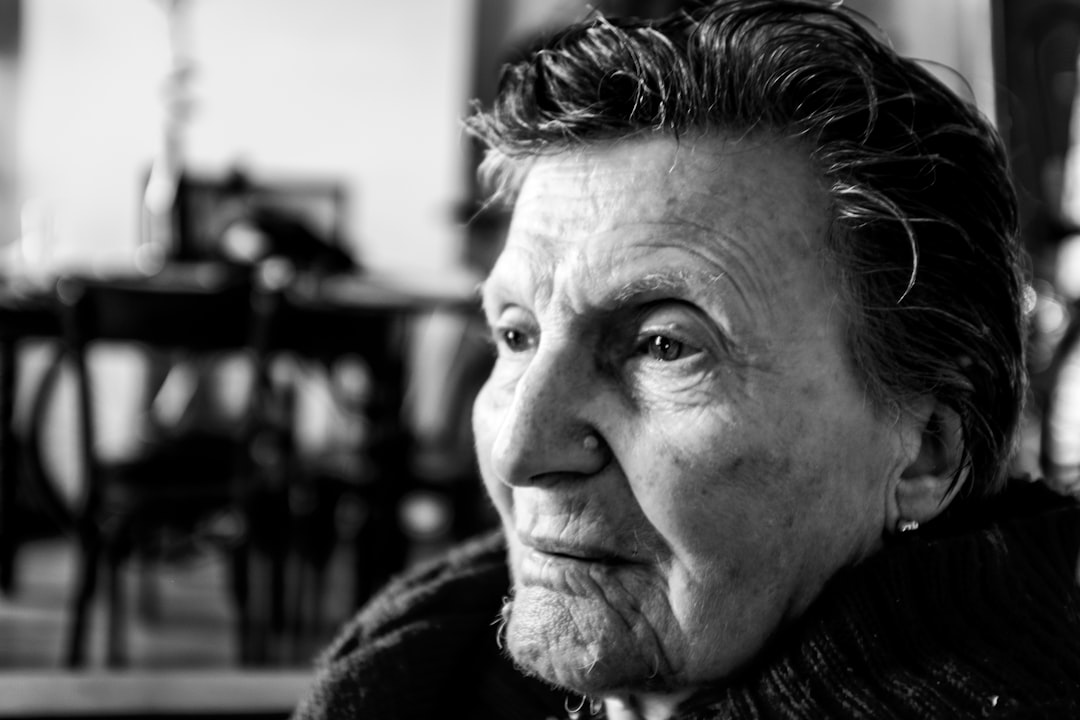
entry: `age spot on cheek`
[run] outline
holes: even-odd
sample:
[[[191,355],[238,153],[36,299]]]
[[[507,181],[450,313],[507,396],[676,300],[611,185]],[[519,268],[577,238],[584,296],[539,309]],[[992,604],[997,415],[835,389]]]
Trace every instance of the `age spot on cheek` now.
[[[798,393],[802,398],[808,402],[815,402],[822,397],[823,391],[822,383],[816,382],[801,383],[798,389]]]

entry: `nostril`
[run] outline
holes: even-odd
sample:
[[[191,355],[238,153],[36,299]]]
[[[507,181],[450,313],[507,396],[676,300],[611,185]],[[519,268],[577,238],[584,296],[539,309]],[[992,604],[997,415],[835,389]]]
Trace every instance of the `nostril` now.
[[[596,431],[592,414],[587,411],[593,392],[583,390],[578,382],[567,383],[567,355],[550,351],[533,356],[528,367],[514,384],[512,394],[508,392],[499,398],[501,402],[481,408],[483,433],[479,437],[478,451],[487,451],[492,475],[508,485],[547,483],[553,478],[577,478],[595,473],[608,464],[611,452],[602,434]]]
[[[612,450],[601,434],[594,431],[582,431],[580,424],[577,429],[548,425],[543,428],[531,427],[528,433],[520,432],[521,428],[503,427],[491,446],[491,471],[504,485],[546,484],[566,480],[587,478],[600,472],[609,465],[613,456]]]

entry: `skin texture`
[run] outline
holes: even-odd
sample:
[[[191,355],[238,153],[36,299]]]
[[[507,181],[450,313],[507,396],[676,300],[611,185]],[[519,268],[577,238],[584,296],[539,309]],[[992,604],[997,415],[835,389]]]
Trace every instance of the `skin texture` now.
[[[505,249],[484,287],[484,306],[498,350],[497,364],[474,406],[474,427],[482,476],[506,529],[514,588],[504,628],[506,647],[520,667],[581,694],[642,706],[641,698],[680,698],[699,684],[723,678],[753,658],[775,632],[802,612],[836,571],[876,551],[886,529],[890,496],[919,451],[919,423],[904,414],[886,418],[868,402],[843,350],[844,316],[823,242],[828,225],[828,198],[801,145],[771,137],[710,137],[694,139],[652,136],[539,158],[522,183]]]

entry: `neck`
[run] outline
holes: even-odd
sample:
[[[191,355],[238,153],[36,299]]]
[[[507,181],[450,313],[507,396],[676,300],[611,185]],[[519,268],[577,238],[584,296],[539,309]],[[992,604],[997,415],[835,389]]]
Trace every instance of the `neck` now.
[[[604,699],[605,716],[609,720],[668,720],[675,716],[678,705],[692,693],[689,689],[680,692],[661,694],[637,694],[626,696],[613,696]]]

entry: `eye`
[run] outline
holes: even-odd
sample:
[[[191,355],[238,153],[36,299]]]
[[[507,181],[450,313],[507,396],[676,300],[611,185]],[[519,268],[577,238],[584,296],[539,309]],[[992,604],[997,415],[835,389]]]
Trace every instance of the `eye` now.
[[[663,335],[653,335],[646,339],[644,350],[652,359],[662,362],[673,362],[683,357],[687,350],[683,342]]]
[[[531,338],[524,332],[518,329],[511,328],[503,329],[497,331],[498,338],[501,346],[505,347],[508,351],[515,353],[523,352],[529,348],[531,344]]]
[[[531,314],[519,307],[504,308],[491,322],[491,338],[499,356],[506,357],[530,352],[536,345],[539,335],[539,329]]]

